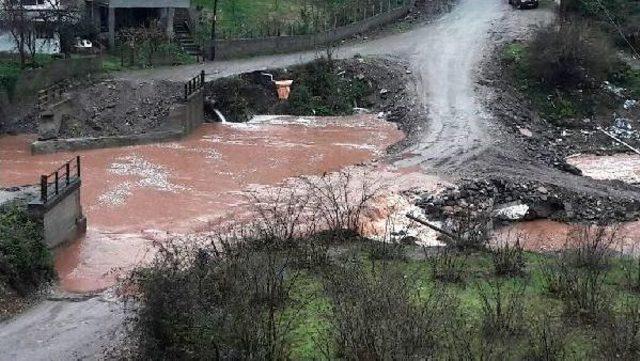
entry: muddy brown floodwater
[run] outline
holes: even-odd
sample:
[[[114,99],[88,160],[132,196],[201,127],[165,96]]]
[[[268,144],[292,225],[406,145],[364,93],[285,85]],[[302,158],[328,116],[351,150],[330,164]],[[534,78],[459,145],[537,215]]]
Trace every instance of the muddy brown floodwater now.
[[[82,204],[89,223],[87,235],[56,251],[56,266],[62,288],[67,291],[78,292],[96,291],[109,287],[122,272],[151,257],[149,251],[153,242],[165,240],[168,233],[184,233],[202,230],[212,221],[229,215],[231,211],[246,202],[244,191],[260,185],[275,185],[291,177],[322,174],[371,160],[384,154],[387,147],[402,139],[403,135],[394,125],[367,115],[350,117],[324,118],[261,117],[249,124],[207,124],[183,141],[130,147],[81,151],[83,173]],[[35,137],[28,135],[0,137],[0,186],[11,186],[37,183],[39,175],[48,173],[74,154],[66,153],[32,156],[28,147]]]

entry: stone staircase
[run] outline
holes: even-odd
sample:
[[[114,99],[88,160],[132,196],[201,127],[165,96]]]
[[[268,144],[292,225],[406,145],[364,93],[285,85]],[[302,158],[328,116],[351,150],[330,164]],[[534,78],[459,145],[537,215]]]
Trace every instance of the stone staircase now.
[[[186,53],[199,59],[201,59],[203,55],[202,50],[198,44],[196,44],[193,38],[189,13],[187,9],[176,9],[174,19],[174,39]]]

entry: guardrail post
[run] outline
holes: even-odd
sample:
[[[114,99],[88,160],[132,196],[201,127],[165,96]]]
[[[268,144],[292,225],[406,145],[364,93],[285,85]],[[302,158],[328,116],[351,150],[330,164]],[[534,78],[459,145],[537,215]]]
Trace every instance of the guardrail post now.
[[[59,193],[59,174],[57,169],[55,172],[55,194],[58,195]]]
[[[66,185],[68,186],[70,183],[70,162],[68,162],[65,164],[66,176]]]
[[[43,175],[42,174],[40,182],[41,192],[41,200],[44,204],[45,203],[47,202],[48,192],[48,181],[47,176]]]
[[[80,155],[76,156],[77,170],[77,177],[80,178],[81,176],[81,170]]]
[[[204,85],[205,79],[205,72],[206,71],[202,70],[200,76],[201,87],[205,86]]]

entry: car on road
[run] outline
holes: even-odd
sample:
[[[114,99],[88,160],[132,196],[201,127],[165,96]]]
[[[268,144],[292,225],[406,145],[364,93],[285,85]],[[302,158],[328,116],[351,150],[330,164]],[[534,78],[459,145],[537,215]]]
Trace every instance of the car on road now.
[[[519,9],[528,8],[537,8],[539,5],[539,0],[508,0],[509,4]]]

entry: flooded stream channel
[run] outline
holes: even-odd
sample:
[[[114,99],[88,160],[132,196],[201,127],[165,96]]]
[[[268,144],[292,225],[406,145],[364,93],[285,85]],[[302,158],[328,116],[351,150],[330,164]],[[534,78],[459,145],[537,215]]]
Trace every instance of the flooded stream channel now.
[[[63,290],[78,292],[96,291],[110,286],[117,275],[151,256],[149,250],[154,241],[165,239],[168,233],[188,233],[206,230],[211,221],[229,215],[247,200],[242,191],[258,186],[275,185],[291,177],[322,174],[375,159],[384,154],[387,147],[404,138],[396,126],[368,115],[351,117],[325,118],[262,117],[248,124],[207,124],[183,141],[130,147],[95,150],[81,152],[83,171],[82,204],[89,225],[87,234],[77,241],[56,250],[56,266]],[[32,156],[28,148],[35,136],[21,135],[0,137],[0,186],[12,186],[36,183],[40,175],[48,173],[73,155],[69,153]]]
[[[373,227],[384,227],[388,216],[405,223],[404,213],[413,206],[401,193],[437,191],[447,182],[425,174],[419,167],[399,168],[378,160],[386,153],[386,148],[404,138],[403,134],[393,125],[370,115],[337,118],[264,116],[245,124],[206,124],[186,139],[174,142],[79,152],[83,166],[82,204],[89,226],[86,235],[56,250],[56,266],[62,289],[69,292],[96,292],[112,286],[117,278],[133,267],[153,257],[154,242],[161,242],[174,235],[211,231],[214,223],[241,219],[242,212],[251,208],[246,192],[261,187],[275,187],[301,175],[321,175],[349,167],[365,167],[373,170],[375,177],[385,182],[388,190],[384,203],[392,204],[385,210],[379,210],[372,223]],[[28,148],[35,135],[0,136],[0,187],[35,184],[40,175],[47,173],[75,154],[66,153],[32,156]],[[499,231],[498,238],[506,239],[516,234],[525,234],[528,240],[524,247],[536,250],[551,250],[561,246],[572,226],[542,220],[517,224]],[[613,160],[580,155],[569,160],[593,178],[619,177],[635,183],[640,176],[640,157],[622,156]],[[626,246],[640,244],[640,222],[623,226]],[[436,234],[427,232],[423,238],[435,240]],[[614,170],[605,169],[603,164],[614,165]],[[399,207],[399,212],[393,213],[393,207]]]

